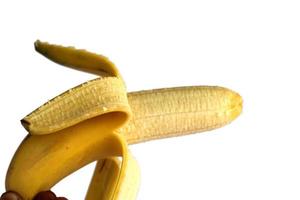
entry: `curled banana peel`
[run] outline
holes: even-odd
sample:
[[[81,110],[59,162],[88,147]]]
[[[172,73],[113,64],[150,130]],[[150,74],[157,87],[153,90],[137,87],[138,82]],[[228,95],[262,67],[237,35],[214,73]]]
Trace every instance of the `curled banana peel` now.
[[[25,117],[21,122],[25,129],[29,132],[17,150],[10,164],[6,178],[6,191],[16,191],[25,200],[32,200],[37,193],[51,189],[58,182],[82,167],[92,162],[98,161],[85,199],[90,200],[135,200],[138,191],[140,174],[138,165],[128,148],[129,144],[144,142],[150,140],[183,135],[210,130],[226,125],[236,118],[242,111],[242,98],[236,93],[226,88],[213,86],[200,86],[160,89],[127,93],[125,85],[117,68],[106,57],[71,47],[65,47],[36,41],[35,46],[37,51],[54,62],[79,70],[99,75],[99,78],[86,82],[65,92],[46,103]]]

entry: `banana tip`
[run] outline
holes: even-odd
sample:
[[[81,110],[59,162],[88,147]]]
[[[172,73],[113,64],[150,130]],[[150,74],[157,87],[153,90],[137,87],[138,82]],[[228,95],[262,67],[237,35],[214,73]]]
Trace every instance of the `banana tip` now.
[[[22,126],[28,131],[29,131],[30,121],[29,123],[26,119],[22,119],[21,122]]]
[[[232,95],[231,104],[232,104],[231,107],[230,111],[231,119],[232,120],[233,120],[239,116],[242,112],[243,108],[243,99],[238,93],[234,93],[233,97]]]
[[[42,43],[40,40],[36,40],[34,43],[34,47],[36,51],[39,51],[39,48]]]

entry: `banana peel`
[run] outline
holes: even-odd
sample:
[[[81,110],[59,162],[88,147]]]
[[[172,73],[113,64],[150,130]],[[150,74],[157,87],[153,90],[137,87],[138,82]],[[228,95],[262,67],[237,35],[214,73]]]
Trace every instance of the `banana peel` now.
[[[214,86],[200,86],[169,88],[134,92],[127,93],[124,81],[115,65],[106,57],[83,50],[36,41],[35,46],[36,50],[49,59],[59,64],[78,70],[99,75],[99,78],[84,83],[67,91],[51,100],[35,110],[20,121],[28,133],[28,134],[20,145],[11,161],[6,177],[6,191],[16,191],[24,200],[31,200],[39,192],[48,190],[61,180],[87,164],[98,161],[85,199],[90,200],[134,200],[137,194],[140,180],[140,173],[138,165],[127,145],[157,139],[178,136],[215,129],[223,126],[231,122],[242,112],[242,99],[239,94],[226,88]]]

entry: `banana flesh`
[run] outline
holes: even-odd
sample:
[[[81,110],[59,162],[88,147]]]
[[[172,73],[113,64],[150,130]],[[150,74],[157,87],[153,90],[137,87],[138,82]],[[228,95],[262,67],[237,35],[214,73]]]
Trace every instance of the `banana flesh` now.
[[[126,120],[130,118],[131,112],[128,102],[125,88],[121,80],[116,77],[106,77],[100,79],[100,78],[87,82],[68,91],[51,100],[21,120],[23,126],[33,135],[42,135],[52,133],[61,130],[79,123],[80,122],[106,113],[115,112],[120,114],[115,116],[115,120],[108,123],[107,125],[113,126],[114,129],[118,127],[118,122],[121,120]]]
[[[46,103],[25,117],[21,122],[24,127],[29,133],[20,145],[13,158],[9,167],[6,178],[6,191],[15,191],[26,200],[33,199],[38,192],[48,190],[65,177],[93,161],[98,161],[86,197],[89,200],[101,199],[106,200],[135,200],[138,191],[140,175],[138,165],[136,161],[128,149],[128,144],[138,143],[156,139],[178,136],[209,130],[224,126],[232,121],[242,112],[242,98],[236,92],[222,87],[212,86],[200,86],[159,89],[127,93],[125,85],[117,68],[106,57],[71,47],[65,47],[36,41],[35,46],[36,50],[46,57],[55,62],[74,69],[96,74],[102,77],[87,82],[65,92]]]
[[[235,119],[240,114],[242,107],[242,102],[241,98],[237,93],[225,88],[213,86],[194,86],[192,87],[184,87],[161,89],[129,93],[128,96],[128,101],[133,114],[133,115],[129,122],[126,126],[122,127],[120,133],[123,133],[126,139],[129,144],[144,142],[150,140],[184,135],[197,132],[206,131],[221,127]]]

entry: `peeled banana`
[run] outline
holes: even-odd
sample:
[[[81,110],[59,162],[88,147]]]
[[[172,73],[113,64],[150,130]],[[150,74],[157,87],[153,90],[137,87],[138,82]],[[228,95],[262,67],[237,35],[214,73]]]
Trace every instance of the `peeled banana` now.
[[[127,93],[124,82],[117,68],[106,57],[71,47],[65,47],[37,41],[35,45],[35,49],[50,60],[71,68],[99,75],[100,77],[82,84],[67,91],[51,100],[38,108],[21,120],[22,125],[29,133],[20,145],[11,161],[6,177],[6,190],[15,192],[25,200],[32,200],[39,192],[49,190],[58,182],[75,171],[92,162],[98,161],[86,196],[86,200],[135,200],[138,191],[140,174],[138,165],[128,148],[128,144],[138,143],[150,140],[183,135],[203,131],[211,130],[228,124],[240,114],[242,109],[242,99],[240,95],[226,88],[213,86],[200,86],[159,89]]]

